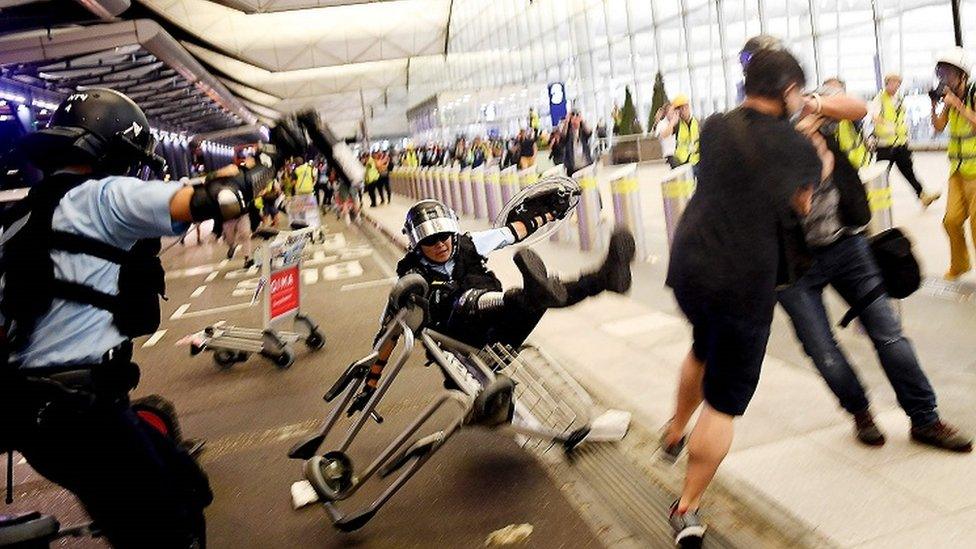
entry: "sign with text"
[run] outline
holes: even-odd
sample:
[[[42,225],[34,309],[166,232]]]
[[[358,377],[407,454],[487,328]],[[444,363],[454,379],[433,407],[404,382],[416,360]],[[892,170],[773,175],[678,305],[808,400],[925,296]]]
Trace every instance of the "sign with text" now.
[[[548,84],[549,108],[553,128],[557,126],[567,114],[566,97],[565,86],[561,81]]]
[[[297,311],[300,305],[300,279],[299,266],[296,264],[272,273],[268,284],[270,309],[269,314],[270,320],[274,321],[284,316]]]

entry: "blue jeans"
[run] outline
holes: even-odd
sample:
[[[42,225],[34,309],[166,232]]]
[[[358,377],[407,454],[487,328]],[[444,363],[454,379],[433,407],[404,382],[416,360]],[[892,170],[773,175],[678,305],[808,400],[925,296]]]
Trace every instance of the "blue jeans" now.
[[[815,260],[809,271],[794,285],[778,293],[779,301],[791,318],[798,339],[845,410],[853,414],[867,410],[869,404],[865,389],[835,339],[830,321],[823,302],[823,290],[829,283],[849,305],[855,303],[881,282],[880,273],[865,237],[858,235],[846,238],[814,252]],[[898,402],[916,427],[929,426],[940,418],[936,410],[936,397],[909,340],[903,336],[900,320],[893,309],[888,298],[884,295],[866,308],[859,318],[875,348],[881,365],[896,394]]]

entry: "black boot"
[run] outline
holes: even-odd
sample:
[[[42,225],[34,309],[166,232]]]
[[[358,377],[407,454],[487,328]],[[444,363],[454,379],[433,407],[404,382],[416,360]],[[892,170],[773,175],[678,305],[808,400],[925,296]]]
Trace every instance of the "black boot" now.
[[[523,288],[521,298],[526,306],[533,309],[541,309],[564,306],[567,298],[566,288],[558,280],[549,278],[544,262],[535,252],[529,249],[523,249],[516,253],[513,260],[523,277]]]
[[[604,289],[617,293],[624,293],[630,289],[632,281],[630,264],[635,260],[636,246],[634,238],[630,231],[626,229],[616,229],[611,237],[607,256],[603,264],[596,274],[600,277],[604,285]]]
[[[632,280],[630,264],[635,257],[636,247],[632,234],[627,229],[617,229],[611,237],[607,256],[600,268],[594,272],[581,275],[578,280],[564,283],[567,293],[566,306],[574,305],[586,298],[595,296],[607,290],[617,293],[624,293],[630,289]]]

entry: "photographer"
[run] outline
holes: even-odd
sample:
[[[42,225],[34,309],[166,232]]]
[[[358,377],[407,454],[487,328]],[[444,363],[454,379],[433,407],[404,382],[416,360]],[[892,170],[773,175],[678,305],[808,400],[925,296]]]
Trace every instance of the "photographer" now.
[[[189,223],[212,219],[218,223],[246,214],[243,178],[213,179],[194,187],[127,177],[146,166],[162,167],[145,114],[129,98],[113,90],[93,88],[70,96],[53,113],[49,127],[24,137],[17,149],[45,174],[7,219],[0,246],[3,276],[0,303],[4,325],[4,351],[9,358],[0,370],[0,415],[3,419],[0,446],[20,451],[36,472],[73,492],[110,543],[117,548],[157,547],[176,548],[202,547],[205,543],[204,508],[212,499],[206,476],[189,455],[137,416],[127,397],[139,380],[139,367],[132,362],[132,338],[153,332],[159,325],[159,297],[164,291],[164,273],[158,257],[159,237],[183,233]]]
[[[940,84],[929,93],[932,103],[931,119],[935,132],[940,133],[949,127],[949,140],[947,152],[950,168],[946,212],[943,223],[950,242],[951,265],[944,277],[949,281],[955,280],[970,270],[971,266],[963,225],[969,219],[972,232],[976,235],[976,179],[976,83],[969,81],[972,62],[967,53],[959,46],[943,53],[938,59],[935,71]],[[938,110],[939,103],[943,109]]]

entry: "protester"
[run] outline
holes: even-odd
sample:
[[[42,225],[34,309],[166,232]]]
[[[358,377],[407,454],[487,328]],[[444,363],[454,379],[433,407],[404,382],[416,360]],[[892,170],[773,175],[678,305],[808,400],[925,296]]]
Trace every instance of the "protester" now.
[[[758,383],[776,301],[775,287],[798,267],[790,254],[780,259],[781,244],[796,236],[797,216],[809,212],[812,189],[824,176],[815,146],[795,130],[787,119],[801,112],[805,103],[801,91],[806,81],[802,68],[792,55],[784,51],[765,51],[755,54],[746,71],[745,88],[746,97],[741,106],[728,114],[711,117],[701,132],[701,163],[697,189],[677,227],[666,281],[693,328],[693,345],[682,366],[674,415],[662,438],[662,455],[675,460],[685,444],[685,428],[696,409],[703,407],[688,440],[689,462],[681,497],[670,507],[669,518],[677,544],[689,543],[703,536],[705,528],[698,517],[701,498],[732,444],[734,418],[744,413]]]

